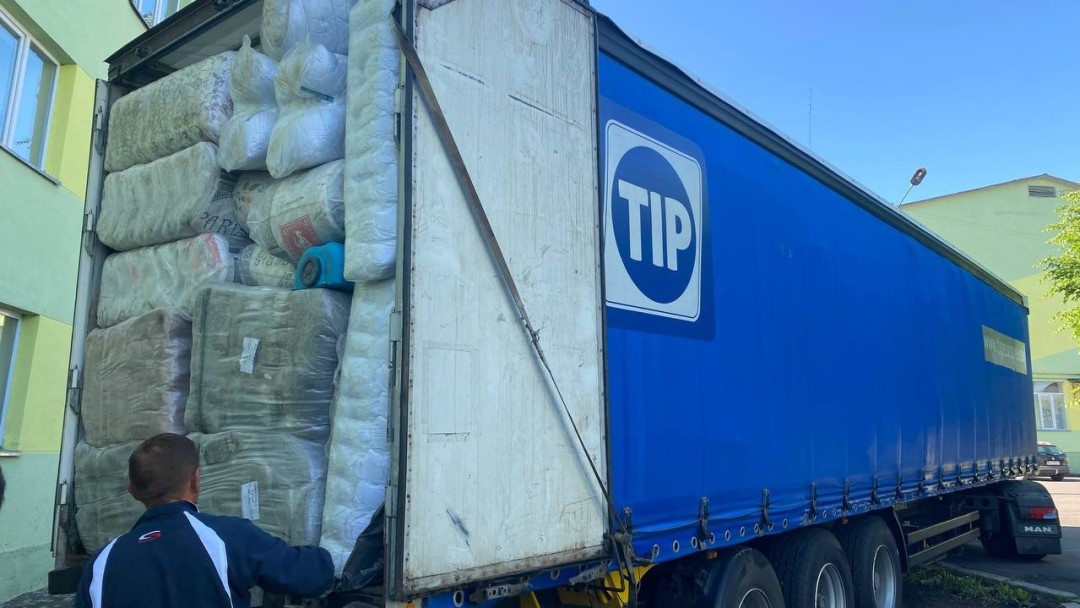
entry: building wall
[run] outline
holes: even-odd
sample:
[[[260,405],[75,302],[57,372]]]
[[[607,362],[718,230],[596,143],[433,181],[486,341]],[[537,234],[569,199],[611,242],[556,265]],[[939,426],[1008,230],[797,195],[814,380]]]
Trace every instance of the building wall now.
[[[1054,443],[1070,454],[1073,472],[1080,472],[1080,397],[1073,388],[1079,385],[1066,381],[1080,378],[1080,352],[1072,335],[1058,326],[1051,318],[1065,306],[1060,297],[1047,295],[1048,285],[1037,263],[1058,250],[1047,242],[1050,235],[1044,228],[1057,219],[1056,209],[1064,202],[1059,198],[1029,197],[1028,186],[1053,186],[1061,193],[1077,188],[1074,184],[1044,176],[905,205],[903,211],[945,239],[1015,287],[1028,297],[1030,339],[1033,375],[1037,382],[1065,382],[1066,414],[1069,431],[1038,431],[1038,439]]]
[[[76,279],[90,143],[95,79],[107,76],[106,57],[146,29],[127,0],[0,0],[0,8],[60,63],[48,135],[43,175],[6,151],[0,150],[0,217],[0,307],[22,314],[4,431],[0,442],[5,452],[18,454],[0,459],[7,485],[4,507],[0,511],[0,603],[23,592],[44,587],[53,562],[50,550],[52,517],[63,415]]]

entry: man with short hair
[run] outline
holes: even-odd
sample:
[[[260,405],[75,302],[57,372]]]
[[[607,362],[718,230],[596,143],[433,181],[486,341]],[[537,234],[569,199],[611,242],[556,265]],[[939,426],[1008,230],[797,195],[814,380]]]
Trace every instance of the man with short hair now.
[[[247,608],[250,604],[249,589],[256,585],[269,592],[316,598],[329,590],[334,581],[334,567],[327,550],[316,547],[293,547],[265,532],[246,519],[202,514],[195,505],[199,494],[198,450],[189,438],[165,432],[142,443],[130,456],[128,492],[148,509],[129,532],[108,543],[86,566],[75,603],[76,608],[132,606],[175,607],[185,606]]]

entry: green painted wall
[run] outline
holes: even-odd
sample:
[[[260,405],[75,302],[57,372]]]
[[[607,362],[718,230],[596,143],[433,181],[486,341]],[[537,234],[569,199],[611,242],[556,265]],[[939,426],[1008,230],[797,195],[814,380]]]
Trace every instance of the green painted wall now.
[[[1028,196],[1028,186],[1052,186],[1062,193],[1079,187],[1075,184],[1045,175],[904,205],[902,210],[1012,285],[1027,296],[1030,311],[1029,324],[1033,374],[1036,380],[1057,381],[1080,378],[1080,351],[1074,338],[1067,332],[1061,332],[1051,318],[1064,306],[1060,297],[1047,295],[1048,286],[1037,265],[1040,260],[1057,252],[1047,241],[1050,235],[1044,229],[1057,219],[1057,208],[1064,202],[1059,198],[1042,198]],[[1067,409],[1068,431],[1038,431],[1039,440],[1053,442],[1069,453],[1073,471],[1080,472],[1080,399],[1072,398]],[[1067,400],[1075,393],[1066,388]]]
[[[56,475],[66,393],[66,381],[90,145],[95,79],[107,76],[104,59],[146,29],[127,0],[0,0],[0,8],[61,63],[51,116],[43,176],[6,152],[0,151],[0,182],[5,190],[0,200],[0,260],[0,306],[23,314],[9,396],[6,422],[0,446],[19,455],[0,459],[8,485],[5,503],[0,512],[0,603],[26,591],[43,588],[53,563],[50,546]]]
[[[0,459],[7,485],[5,502],[0,512],[0,602],[30,591],[46,587],[48,571],[52,569],[53,560],[50,549],[54,483],[41,481],[55,479],[58,465],[58,453],[25,453],[18,457]]]
[[[104,60],[133,38],[146,31],[146,27],[133,9],[129,0],[0,0],[0,6],[6,10],[63,64],[77,64],[93,77],[103,79],[107,77],[107,66]]]
[[[69,324],[72,320],[83,207],[82,199],[66,189],[55,185],[7,154],[0,151],[0,183],[4,183],[4,221],[0,223],[0,250],[5,261],[0,267],[0,305],[42,315]]]

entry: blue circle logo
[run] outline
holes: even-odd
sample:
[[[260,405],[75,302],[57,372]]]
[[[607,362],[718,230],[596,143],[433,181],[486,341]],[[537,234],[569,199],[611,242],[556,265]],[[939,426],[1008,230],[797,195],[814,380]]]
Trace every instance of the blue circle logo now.
[[[638,146],[627,151],[618,162],[611,185],[611,214],[618,250],[628,274],[643,295],[658,303],[665,304],[674,302],[685,292],[693,276],[696,262],[697,239],[696,223],[685,186],[673,166],[663,155],[650,147]]]

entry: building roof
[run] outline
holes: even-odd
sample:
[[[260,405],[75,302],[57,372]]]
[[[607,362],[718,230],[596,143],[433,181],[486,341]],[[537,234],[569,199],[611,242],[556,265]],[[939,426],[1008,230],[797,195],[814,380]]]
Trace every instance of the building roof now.
[[[939,200],[952,197],[963,194],[967,194],[999,187],[1037,179],[1056,181],[1073,189],[1080,189],[1080,183],[1075,182],[1044,173],[1044,174],[1037,175],[1020,178],[1000,183],[988,185],[976,188],[911,202],[901,206],[906,207]]]

